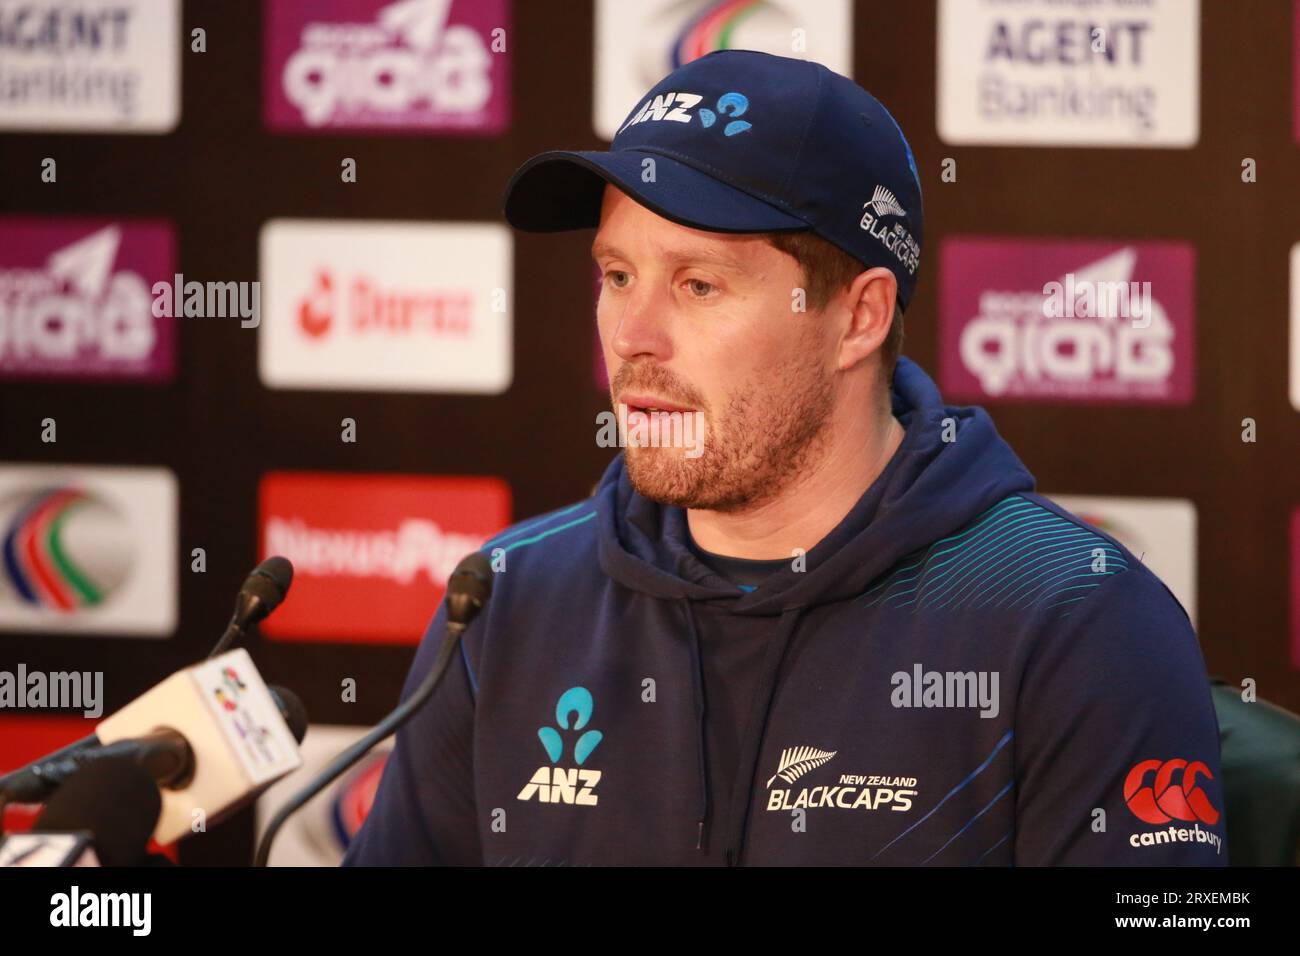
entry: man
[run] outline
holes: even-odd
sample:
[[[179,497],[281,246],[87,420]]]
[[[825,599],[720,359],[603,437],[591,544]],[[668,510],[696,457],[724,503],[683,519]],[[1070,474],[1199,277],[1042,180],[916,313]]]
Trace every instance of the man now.
[[[634,107],[608,152],[545,152],[518,169],[507,190],[506,216],[519,229],[549,231],[597,226],[592,250],[603,276],[597,318],[615,406],[624,408],[628,447],[612,461],[592,498],[513,527],[483,546],[497,566],[493,594],[434,697],[399,735],[368,820],[347,855],[347,864],[973,864],[1226,864],[1217,728],[1202,657],[1185,613],[1160,581],[1116,541],[1033,493],[1034,480],[979,408],[944,406],[932,381],[898,352],[902,312],[914,292],[921,242],[921,188],[909,146],[887,110],[853,82],[813,63],[747,51],[717,51],[677,69]],[[703,422],[703,452],[629,439],[674,418]],[[426,675],[445,631],[440,609],[415,659],[406,694]]]

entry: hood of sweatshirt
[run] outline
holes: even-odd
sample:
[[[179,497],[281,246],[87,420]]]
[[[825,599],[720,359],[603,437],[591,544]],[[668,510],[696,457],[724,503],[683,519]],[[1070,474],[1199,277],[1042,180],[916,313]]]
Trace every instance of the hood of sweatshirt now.
[[[631,485],[620,453],[608,468],[595,494],[601,568],[610,578],[649,597],[679,602],[692,659],[699,769],[698,848],[703,848],[710,800],[729,798],[728,832],[723,834],[728,864],[741,862],[758,756],[785,654],[807,609],[860,596],[870,584],[909,555],[961,528],[1010,494],[1034,489],[1034,478],[1000,436],[982,407],[944,405],[935,383],[913,361],[900,356],[892,383],[892,412],[905,430],[904,438],[884,469],[840,523],[806,555],[802,568],[792,564],[770,575],[756,588],[747,592],[703,564],[691,550],[685,509],[662,505],[639,495]],[[710,794],[706,769],[705,706],[699,636],[694,607],[703,602],[719,607],[738,632],[752,629],[760,618],[777,618],[775,639],[768,644],[751,711],[742,734],[739,764],[732,794]]]
[[[900,356],[892,383],[892,410],[906,434],[885,468],[841,522],[807,554],[805,569],[784,568],[748,594],[701,563],[691,550],[685,509],[649,501],[632,488],[620,453],[608,468],[596,492],[601,565],[606,574],[633,590],[658,598],[730,602],[728,610],[735,614],[767,616],[854,597],[901,559],[961,527],[1009,494],[1034,489],[1034,478],[996,430],[987,412],[976,406],[945,406],[933,381],[912,360]]]

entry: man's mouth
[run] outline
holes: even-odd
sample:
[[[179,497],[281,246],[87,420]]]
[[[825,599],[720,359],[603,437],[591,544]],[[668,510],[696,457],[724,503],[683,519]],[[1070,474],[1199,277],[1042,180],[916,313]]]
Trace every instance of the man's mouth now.
[[[620,439],[626,441],[628,447],[663,447],[682,448],[686,458],[697,458],[702,452],[705,429],[703,412],[649,393],[625,391],[618,396],[616,412],[621,422]]]
[[[663,399],[648,395],[625,393],[620,396],[619,402],[627,406],[629,419],[634,414],[642,414],[648,417],[660,413],[686,413],[694,410],[688,407]]]

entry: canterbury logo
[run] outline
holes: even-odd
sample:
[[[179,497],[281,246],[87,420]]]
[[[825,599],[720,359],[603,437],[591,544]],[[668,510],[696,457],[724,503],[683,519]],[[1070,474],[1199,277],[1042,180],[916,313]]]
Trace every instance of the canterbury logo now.
[[[873,193],[872,199],[863,205],[870,206],[878,216],[890,215],[901,216],[906,216],[906,212],[891,191],[882,186],[877,186]]]
[[[1138,763],[1129,771],[1124,784],[1124,797],[1129,808],[1141,820],[1150,824],[1163,824],[1175,819],[1187,822],[1200,822],[1213,826],[1219,819],[1220,813],[1212,804],[1202,788],[1196,784],[1198,775],[1208,779],[1214,779],[1206,764],[1200,761],[1191,763],[1181,759],[1162,760],[1150,759]],[[1178,770],[1182,770],[1179,782],[1173,780]],[[1147,776],[1154,773],[1152,784],[1147,784]]]
[[[783,749],[777,772],[766,782],[769,788],[778,776],[787,783],[791,784],[806,773],[823,765],[835,756],[837,752],[821,750],[808,746]]]

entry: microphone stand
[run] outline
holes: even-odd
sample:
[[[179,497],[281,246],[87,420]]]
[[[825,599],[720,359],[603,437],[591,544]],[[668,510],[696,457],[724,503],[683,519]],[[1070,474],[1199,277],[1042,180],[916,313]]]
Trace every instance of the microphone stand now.
[[[254,862],[255,867],[267,867],[272,842],[289,817],[350,768],[373,747],[394,733],[430,698],[444,675],[452,655],[459,646],[460,633],[453,633],[454,624],[448,624],[448,633],[432,669],[412,695],[391,712],[367,734],[338,755],[310,785],[301,790],[284,805],[271,820],[260,842]]]

